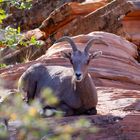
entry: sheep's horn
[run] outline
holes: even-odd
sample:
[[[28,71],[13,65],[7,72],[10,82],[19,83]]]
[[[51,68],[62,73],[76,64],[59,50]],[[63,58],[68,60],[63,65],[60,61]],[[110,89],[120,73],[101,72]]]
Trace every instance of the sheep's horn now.
[[[89,40],[84,50],[87,54],[89,51],[89,50],[94,42],[101,42],[101,43],[106,45],[109,46],[106,42],[98,38],[94,38],[90,40]]]
[[[70,43],[71,47],[72,47],[73,51],[77,51],[77,48],[74,42],[70,37],[66,36],[63,37],[59,39],[54,43],[56,43],[64,41],[68,41],[66,42]]]

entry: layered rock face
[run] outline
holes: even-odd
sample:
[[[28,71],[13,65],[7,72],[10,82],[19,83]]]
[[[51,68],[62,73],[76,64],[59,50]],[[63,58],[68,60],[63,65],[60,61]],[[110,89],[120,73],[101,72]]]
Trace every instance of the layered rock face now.
[[[8,25],[14,26],[21,25],[21,28],[26,30],[31,29],[35,29],[25,33],[25,38],[29,39],[33,36],[35,36],[37,40],[43,40],[46,44],[44,45],[43,52],[36,57],[34,57],[35,60],[25,63],[10,66],[4,69],[0,69],[0,81],[4,81],[3,86],[8,89],[12,89],[17,88],[17,82],[22,73],[30,66],[37,63],[42,63],[46,66],[51,65],[60,65],[68,67],[71,67],[69,60],[62,58],[61,51],[67,52],[72,51],[70,46],[67,42],[63,42],[50,46],[55,40],[65,35],[74,36],[72,38],[80,50],[83,50],[89,40],[93,38],[96,38],[106,42],[105,44],[99,41],[95,42],[90,49],[90,53],[100,49],[103,52],[101,56],[91,61],[89,68],[89,71],[97,87],[99,101],[97,107],[98,115],[94,116],[86,116],[86,118],[91,120],[93,126],[95,126],[99,129],[98,133],[86,135],[85,139],[94,140],[92,139],[103,140],[140,140],[140,112],[140,62],[140,9],[138,0],[115,0],[110,2],[109,0],[101,0],[97,1],[87,0],[83,3],[75,3],[78,2],[83,2],[83,0],[77,0],[57,1],[57,2],[45,0],[36,0],[33,4],[33,9],[25,11],[20,15],[20,11],[15,12],[12,8],[13,15],[5,20],[5,26]],[[62,118],[60,124],[62,124],[81,117]],[[23,54],[24,55],[23,51],[20,52],[17,58]],[[71,2],[74,1],[74,3],[69,3],[63,4],[66,2]],[[13,24],[17,20],[17,25]],[[100,31],[108,31],[106,32],[97,32]],[[8,60],[12,60],[9,56]],[[44,4],[48,3],[48,5]]]
[[[86,35],[81,35],[73,37],[74,41],[78,47],[78,49],[83,50],[89,40],[96,38],[107,43],[105,43],[98,41],[91,47],[90,52],[91,53],[95,51],[100,50],[104,53],[99,57],[91,61],[89,68],[89,70],[95,83],[97,87],[99,101],[97,107],[98,115],[94,116],[84,116],[85,118],[90,120],[93,126],[97,129],[97,133],[87,133],[83,138],[91,140],[95,139],[100,140],[104,140],[108,139],[113,140],[123,139],[128,140],[139,140],[140,136],[139,120],[140,118],[140,99],[140,65],[137,59],[138,55],[137,46],[121,37],[114,34],[103,32],[92,32]],[[5,87],[10,88],[16,88],[16,82],[19,78],[22,73],[30,66],[38,62],[42,63],[47,66],[50,65],[62,65],[67,67],[71,67],[69,61],[61,56],[61,51],[67,52],[72,51],[70,45],[66,42],[62,42],[53,45],[47,50],[46,54],[34,61],[23,64],[16,65],[13,67],[0,70],[0,77],[5,80]],[[78,119],[82,117],[75,117],[63,118],[55,121],[57,125],[63,125],[63,123],[69,123]],[[11,131],[12,134],[16,132]]]
[[[101,86],[113,86],[121,88],[134,89],[140,89],[140,74],[139,76],[140,65],[137,60],[138,54],[137,50],[137,46],[116,35],[110,33],[102,32],[92,32],[92,33],[85,35],[81,35],[74,37],[73,38],[73,39],[77,45],[80,50],[83,50],[86,45],[86,44],[90,39],[95,38],[100,39],[106,42],[109,45],[103,44],[104,43],[98,41],[94,44],[93,45],[90,50],[91,53],[97,50],[101,50],[103,52],[102,56],[96,59],[91,61],[89,69],[94,81],[95,81],[96,85]],[[61,42],[63,43],[55,44],[49,48],[46,54],[37,60],[46,60],[48,63],[50,59],[50,65],[61,65],[70,66],[70,63],[66,60],[62,58],[61,57],[61,51],[71,51],[71,48],[69,44],[65,42]]]
[[[124,30],[127,34],[127,36],[128,34],[127,39],[133,42],[139,46],[140,46],[140,7],[138,3],[138,1],[136,7],[137,7],[136,10],[128,14],[124,17],[122,22],[123,24]]]
[[[20,26],[22,30],[26,31],[30,29],[33,29],[39,26],[42,22],[42,21],[46,19],[53,10],[57,8],[63,4],[67,2],[82,2],[85,0],[60,0],[62,1],[57,0],[53,1],[54,0],[34,0],[33,2],[32,0],[32,5],[31,9],[25,9],[20,10],[13,6],[6,6],[6,8],[5,8],[9,15],[8,16],[3,22],[3,26],[5,27],[10,25],[10,26],[14,27],[18,27]]]
[[[44,20],[39,28],[40,32],[46,33],[44,35],[45,38],[52,37],[52,36],[56,39],[60,38],[61,36],[66,35],[73,36],[81,34],[85,34],[89,33],[93,31],[105,31],[117,34],[122,36],[126,36],[126,32],[125,32],[123,27],[122,20],[127,14],[132,12],[136,10],[137,9],[135,5],[132,1],[120,0],[111,1],[110,3],[106,0],[101,0],[97,1],[93,1],[81,3],[75,3],[77,2],[71,3],[67,3],[56,9]],[[27,32],[26,38],[30,38],[31,35],[29,31],[29,36]],[[36,36],[36,31],[35,33],[33,29],[32,34]],[[42,37],[36,39],[39,39],[44,36],[40,36]]]
[[[25,12],[26,14],[17,22],[24,21],[24,22],[18,24],[22,26],[27,30],[31,26],[39,27],[24,33],[25,37],[28,41],[33,35],[37,40],[43,40],[45,44],[42,50],[34,47],[35,46],[30,46],[21,50],[5,56],[2,61],[7,64],[13,64],[17,62],[21,62],[26,54],[30,51],[33,56],[29,56],[28,60],[33,60],[40,56],[59,38],[65,35],[73,36],[81,34],[86,34],[95,31],[105,31],[117,34],[124,37],[139,46],[140,39],[139,36],[139,2],[132,0],[128,1],[124,0],[119,0],[111,1],[105,0],[89,1],[87,0],[82,3],[78,3],[76,1],[68,3],[63,2],[61,3],[55,3],[53,8],[57,8],[53,11],[51,10],[42,17],[34,13],[43,13],[38,11],[34,12],[34,10],[46,3],[46,1],[39,1],[38,5],[34,1],[33,8]],[[12,26],[16,22],[12,22],[16,16],[11,19],[13,20],[5,23]],[[15,14],[22,15],[15,11],[12,16]],[[47,6],[54,2],[49,1]],[[45,9],[38,8],[44,12],[45,12]],[[38,17],[42,20],[33,19]],[[31,16],[26,17],[27,13]],[[28,23],[24,23],[26,21]],[[140,56],[139,59],[140,62]]]
[[[92,76],[94,81],[97,86],[109,86],[107,87],[113,86],[121,88],[132,89],[136,89],[136,90],[140,89],[140,65],[138,61],[137,62],[138,55],[137,46],[122,38],[116,35],[110,33],[102,32],[92,32],[92,33],[85,35],[81,35],[73,37],[73,39],[76,44],[80,50],[83,50],[89,40],[93,38],[97,38],[97,39],[105,41],[108,45],[104,44],[103,43],[98,41],[91,47],[90,52],[92,53],[93,51],[100,50],[103,52],[102,56],[98,58],[91,61],[89,68],[89,70]],[[2,69],[1,72],[0,76],[4,79],[12,82],[13,83],[9,85],[10,86],[12,87],[15,82],[16,78],[17,80],[21,74],[31,65],[35,63],[40,62],[44,63],[46,66],[49,65],[62,65],[67,67],[71,66],[68,60],[64,59],[61,55],[61,51],[71,51],[71,49],[70,45],[66,42],[62,42],[62,43],[55,44],[51,47],[48,50],[45,55],[42,56],[35,61],[30,62],[28,63],[16,65],[16,66],[12,68]],[[9,83],[6,83],[7,87]]]

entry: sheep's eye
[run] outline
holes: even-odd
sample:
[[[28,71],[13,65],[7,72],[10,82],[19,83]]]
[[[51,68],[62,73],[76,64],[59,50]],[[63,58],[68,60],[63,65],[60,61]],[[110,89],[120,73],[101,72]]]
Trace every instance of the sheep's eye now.
[[[72,58],[71,60],[70,58],[70,63],[73,64]]]
[[[90,61],[89,58],[86,63],[88,65]]]

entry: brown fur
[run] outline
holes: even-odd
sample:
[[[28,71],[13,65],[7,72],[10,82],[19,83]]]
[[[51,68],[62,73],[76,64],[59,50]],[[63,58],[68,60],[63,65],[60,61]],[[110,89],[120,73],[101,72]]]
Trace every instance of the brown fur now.
[[[67,41],[72,45],[74,45],[73,52],[69,53],[64,53],[63,51],[63,56],[69,59],[72,65],[72,68],[68,68],[60,66],[49,66],[45,67],[44,65],[40,64],[36,64],[27,69],[20,78],[19,81],[19,89],[22,93],[24,99],[28,102],[36,97],[39,98],[41,97],[41,93],[44,88],[48,88],[48,87],[52,89],[54,94],[58,99],[59,100],[59,104],[53,107],[57,109],[60,109],[66,113],[65,115],[84,114],[96,114],[96,106],[98,101],[96,88],[89,73],[88,72],[88,65],[91,59],[101,54],[102,53],[98,51],[93,54],[89,54],[87,51],[80,52],[76,47],[76,46],[72,40],[68,37],[64,37],[57,41],[58,42],[63,41]],[[89,51],[90,46],[94,39],[93,39],[87,44],[88,49]],[[46,110],[49,105],[48,104],[44,107]]]

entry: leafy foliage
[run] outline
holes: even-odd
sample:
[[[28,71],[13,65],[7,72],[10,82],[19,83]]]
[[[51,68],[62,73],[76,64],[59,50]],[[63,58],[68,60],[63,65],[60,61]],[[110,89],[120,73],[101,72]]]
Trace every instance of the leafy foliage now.
[[[47,119],[40,117],[39,112],[41,108],[41,104],[40,104],[39,100],[33,101],[31,105],[31,106],[26,105],[21,99],[21,97],[19,93],[11,95],[7,94],[8,93],[1,89],[0,94],[1,98],[5,93],[5,99],[0,105],[0,116],[2,116],[5,118],[9,118],[9,121],[14,123],[15,121],[19,121],[20,123],[17,132],[18,139],[23,140],[40,140],[38,139],[46,140],[44,139],[53,140],[72,140],[72,138],[75,134],[79,134],[80,135],[76,138],[77,140],[87,135],[87,133],[93,133],[97,132],[97,128],[91,125],[90,121],[87,120],[83,118],[77,120],[70,123],[64,124],[57,124],[56,121],[57,120],[61,119],[62,116],[58,115],[54,116],[56,117],[52,119]],[[46,89],[43,96],[46,98],[50,98],[53,104],[56,99],[53,100],[54,97],[49,89]],[[0,139],[7,136],[8,134],[4,126],[5,125],[0,124]],[[46,97],[45,96],[46,93]]]
[[[12,4],[10,5],[14,6],[19,9],[30,9],[32,7],[32,3],[30,2],[33,0],[0,0],[0,3],[5,2],[8,4]]]
[[[0,46],[1,46],[0,50],[1,50],[5,47],[9,47],[9,48],[14,50],[12,51],[17,51],[15,50],[20,49],[24,47],[29,47],[27,46],[33,45],[33,46],[38,48],[42,46],[44,44],[40,41],[36,40],[37,39],[33,36],[29,39],[31,40],[25,40],[24,34],[21,34],[20,29],[20,27],[16,28],[18,29],[12,28],[9,26],[4,29],[0,29]],[[37,49],[36,50],[33,54],[29,48],[29,51],[27,51],[24,59],[22,60],[25,62],[26,62],[36,53]],[[2,67],[5,65],[1,65],[0,67]]]
[[[22,41],[23,37],[20,33],[20,28],[16,29],[10,27],[6,27],[5,30],[1,29],[1,32],[3,32],[3,37],[1,41],[0,39],[0,43],[6,46],[8,46],[12,48],[16,49],[16,46]]]
[[[7,134],[6,127],[5,128],[4,124],[0,124],[0,138],[2,138],[2,139],[7,137],[8,133]]]
[[[23,140],[40,140],[38,139],[46,140],[44,139],[53,140],[71,140],[77,132],[80,136],[76,138],[80,140],[83,135],[85,135],[90,132],[95,133],[97,130],[97,128],[93,127],[89,121],[83,118],[73,122],[61,125],[56,124],[55,120],[57,119],[61,119],[61,118],[63,114],[56,114],[55,118],[50,120],[47,120],[41,117],[39,113],[41,109],[41,105],[39,100],[33,101],[31,105],[31,106],[26,105],[21,99],[21,98],[20,94],[14,96],[14,94],[9,95],[5,89],[0,88],[0,117],[8,119],[10,123],[11,122],[19,121],[20,125],[17,132],[18,139]],[[19,26],[17,30],[8,26],[4,29],[3,30],[0,26],[0,45],[8,46],[9,47],[16,50],[19,45],[26,47],[30,45],[34,45],[39,46],[41,45],[35,38],[34,36],[29,40],[24,41],[24,36],[21,34]],[[32,5],[31,4],[31,0],[0,0],[0,3],[6,2],[8,4],[16,7],[19,9],[30,9]],[[42,94],[44,99],[48,100],[49,104],[55,104],[57,103],[57,99],[53,95],[51,90],[47,89],[45,89]],[[0,122],[0,139],[2,139],[7,138],[9,133],[8,132],[6,127],[5,124],[4,124]],[[2,23],[2,21],[6,16],[6,12],[2,9],[0,9],[0,23]],[[6,65],[4,64],[0,64],[0,67],[6,67]],[[4,98],[4,102],[1,102],[3,98]]]
[[[6,14],[4,10],[2,9],[0,9],[0,25],[2,22],[2,20],[6,18]]]
[[[0,24],[3,22],[1,21],[7,17],[7,16],[5,11],[1,8],[1,4],[3,3],[7,3],[7,6],[14,6],[19,9],[30,9],[32,6],[32,2],[31,4],[32,0],[0,0]]]
[[[0,68],[5,68],[7,65],[3,63],[0,63]]]
[[[19,29],[12,28],[8,26],[9,27],[7,27],[4,29],[0,29],[1,34],[2,32],[1,36],[2,36],[0,40],[0,44],[6,46],[11,47],[9,48],[17,49],[18,45],[24,46],[26,47],[30,45],[36,45],[37,47],[41,45],[39,41],[36,40],[34,36],[32,36],[30,40],[26,40],[25,42],[24,37],[24,35],[20,33],[20,27],[17,28]]]
[[[11,2],[13,5],[19,9],[30,9],[32,5],[31,2],[33,0],[18,0],[20,1],[15,0],[11,0]]]

